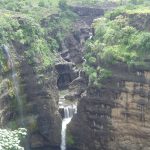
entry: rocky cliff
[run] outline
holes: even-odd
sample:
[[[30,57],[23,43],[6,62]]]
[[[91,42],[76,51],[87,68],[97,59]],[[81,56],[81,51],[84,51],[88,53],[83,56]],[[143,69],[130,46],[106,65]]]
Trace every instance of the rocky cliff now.
[[[149,58],[144,59],[145,66],[136,65],[130,66],[120,61],[116,63],[106,64],[106,62],[98,61],[97,60],[97,64],[91,63],[94,69],[97,66],[102,66],[106,68],[112,72],[112,76],[107,78],[102,81],[100,87],[91,85],[84,89],[85,90],[82,94],[78,104],[78,112],[73,118],[68,128],[67,137],[67,146],[69,150],[134,150],[150,150],[149,138],[150,140],[150,125],[149,127],[150,119],[149,115],[150,113],[150,101],[149,103],[150,95],[150,62]],[[139,30],[149,31],[148,28],[149,15],[143,18],[144,14],[140,16],[136,14],[132,15],[129,15],[130,25],[134,26]],[[132,20],[134,17],[134,21]],[[94,57],[98,58],[97,56]]]
[[[33,53],[29,50],[31,49],[30,45],[33,41],[33,38],[27,45],[24,41],[23,43],[16,39],[10,41],[6,46],[11,56],[8,55],[2,44],[1,48],[2,52],[1,56],[4,57],[3,64],[1,64],[1,81],[0,114],[0,126],[15,129],[19,127],[24,127],[28,129],[28,133],[27,142],[25,145],[26,149],[41,150],[60,149],[61,137],[61,117],[58,111],[59,92],[57,91],[65,88],[69,88],[69,84],[75,79],[79,76],[79,71],[74,64],[81,64],[83,60],[82,56],[84,43],[91,35],[91,29],[89,25],[79,17],[74,24],[72,28],[73,30],[69,32],[63,41],[59,41],[59,46],[60,54],[58,54],[56,60],[56,64],[50,65],[46,68],[42,68],[41,53],[35,52],[36,56],[28,56],[29,53]],[[49,24],[49,23],[54,22],[59,22],[60,18],[60,14],[55,14],[41,20],[41,26],[44,28],[49,28]],[[51,38],[58,40],[57,34],[59,34],[61,29],[58,30],[50,28],[48,32],[46,39]],[[21,30],[25,26],[30,26],[25,18],[21,17],[14,17],[20,25]],[[13,84],[13,75],[17,80],[17,86],[15,90],[15,88]],[[91,20],[95,17],[94,12],[92,16],[86,17],[87,20]],[[21,105],[18,104],[17,97],[21,100]],[[15,69],[15,75],[13,73],[13,69]],[[12,60],[10,62],[10,56]],[[102,12],[100,9],[100,14]],[[18,91],[16,95],[16,90]]]
[[[72,141],[70,144],[70,138],[68,141],[68,149],[73,150],[97,150],[101,149],[106,150],[129,150],[133,149],[140,150],[148,150],[150,147],[149,143],[150,133],[150,128],[149,124],[150,120],[149,113],[150,113],[149,109],[150,105],[149,100],[150,88],[149,90],[150,82],[150,70],[138,68],[129,68],[123,64],[120,64],[112,66],[113,73],[113,77],[110,78],[103,82],[103,87],[99,88],[89,87],[82,97],[78,105],[78,111],[77,115],[73,118],[72,122],[69,127],[68,134]]]
[[[1,76],[0,77],[0,126],[3,127],[16,128],[23,126],[27,128],[29,132],[27,141],[28,143],[26,149],[41,150],[59,150],[61,141],[61,117],[58,111],[59,90],[68,89],[70,93],[64,98],[71,100],[79,100],[78,105],[78,112],[73,118],[67,132],[67,146],[68,150],[149,150],[150,146],[149,142],[150,136],[150,119],[149,115],[150,111],[150,67],[149,69],[150,59],[144,60],[148,67],[146,68],[138,66],[129,68],[125,63],[120,62],[106,67],[112,71],[112,76],[104,80],[101,87],[92,86],[88,86],[88,78],[82,70],[84,59],[83,54],[85,50],[84,44],[87,39],[92,38],[93,30],[90,26],[93,20],[94,19],[104,14],[104,9],[99,8],[79,7],[71,7],[72,10],[79,15],[69,32],[62,41],[59,41],[59,45],[56,63],[46,68],[41,68],[41,54],[33,58],[35,61],[31,62],[30,58],[26,55],[29,49],[29,45],[13,40],[7,45],[12,55],[18,80],[18,84],[19,94],[22,101],[23,122],[20,121],[20,113],[19,106],[16,99],[15,90],[13,86],[13,69],[10,64],[8,56],[4,49],[3,53],[5,60],[0,69]],[[142,19],[142,24],[138,24],[139,19],[133,15],[129,16],[137,21],[129,22],[138,29],[143,30],[145,27],[145,24],[149,31],[149,17],[143,17],[147,19]],[[49,24],[54,19],[56,24],[61,17],[58,15],[52,15],[40,21],[43,28],[48,28]],[[51,25],[45,40],[53,40],[55,47],[55,39],[59,40],[57,33],[61,33],[56,29],[51,31]],[[26,22],[20,20],[23,24]]]
[[[57,77],[57,73],[53,65],[49,65],[49,67],[41,69],[42,63],[40,55],[36,53],[35,57],[33,58],[37,60],[33,62],[27,54],[31,48],[30,45],[33,44],[31,41],[27,43],[23,42],[23,43],[16,39],[10,41],[6,44],[1,45],[1,57],[5,59],[1,59],[1,63],[3,63],[1,69],[1,90],[0,105],[1,109],[0,116],[0,126],[3,128],[8,128],[15,129],[19,127],[27,128],[28,132],[27,142],[24,144],[27,150],[31,148],[36,150],[45,149],[59,149],[60,144],[61,140],[61,119],[60,115],[58,111],[58,103],[59,95],[58,97]],[[18,17],[13,18],[19,23],[20,30],[23,30],[24,26],[28,27],[32,30],[28,25],[29,21],[24,18]],[[29,35],[31,36],[31,31]],[[27,32],[24,33],[28,34]]]
[[[20,93],[19,93],[21,101],[23,101],[23,109],[22,107],[23,115],[23,123],[20,122],[20,115],[18,105],[15,97],[10,97],[8,92],[1,96],[1,125],[10,127],[15,128],[19,126],[23,126],[28,129],[29,134],[28,139],[31,149],[59,149],[60,141],[61,125],[61,121],[60,116],[58,112],[58,97],[57,78],[57,74],[55,69],[51,67],[41,73],[37,73],[37,69],[35,69],[39,66],[29,64],[29,60],[24,54],[27,49],[27,47],[21,44],[14,41],[11,48],[11,53],[15,53],[13,57],[16,57],[15,64],[17,61],[18,65],[16,65],[19,82]],[[13,82],[12,75],[11,77],[12,67],[9,71],[3,78],[2,83],[6,80]],[[8,90],[13,90],[13,87],[8,87],[7,86]],[[8,58],[7,61],[8,63]]]

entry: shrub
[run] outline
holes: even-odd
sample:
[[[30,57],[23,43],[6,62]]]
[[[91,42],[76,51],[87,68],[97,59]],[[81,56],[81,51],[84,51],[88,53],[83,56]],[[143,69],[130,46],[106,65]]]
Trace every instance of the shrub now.
[[[111,12],[106,14],[106,17],[112,20],[115,19],[115,18],[123,13],[124,13],[125,9],[123,7],[119,7],[121,8],[118,8],[115,10]]]
[[[90,42],[90,40],[89,39],[86,43],[87,48],[85,56],[86,60],[84,67],[84,69],[86,73],[89,77],[89,83],[92,84],[96,85],[100,85],[101,81],[106,78],[110,76],[112,74],[105,67],[114,63],[125,63],[130,67],[131,65],[135,65],[139,64],[139,60],[140,61],[142,65],[143,63],[144,58],[149,56],[150,52],[150,33],[148,32],[142,31],[138,31],[135,27],[131,26],[129,22],[129,18],[125,15],[120,15],[121,13],[120,9],[118,10],[113,12],[106,18],[96,19],[93,25],[95,29],[95,35]],[[124,12],[127,10],[123,10]]]
[[[146,32],[142,32],[144,33],[139,34],[139,38],[138,49],[145,53],[146,52],[150,52],[150,33]]]
[[[40,1],[38,5],[38,6],[43,7],[45,7],[45,2],[44,1]]]
[[[0,149],[5,150],[23,150],[24,148],[20,146],[21,139],[22,141],[25,137],[27,133],[27,130],[23,128],[20,128],[20,129],[13,131],[4,129],[0,129]]]
[[[38,39],[33,43],[32,43],[31,47],[26,53],[26,55],[30,57],[31,58],[33,58],[33,61],[38,64],[41,64],[41,67],[45,67],[44,68],[49,66],[53,64],[54,62],[54,57],[55,57],[53,53],[52,54],[52,50],[48,47],[47,41],[45,39],[41,38],[42,39]]]

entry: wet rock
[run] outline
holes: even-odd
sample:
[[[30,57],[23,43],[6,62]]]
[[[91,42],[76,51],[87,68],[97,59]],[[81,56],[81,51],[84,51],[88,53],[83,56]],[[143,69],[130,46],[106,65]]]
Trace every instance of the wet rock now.
[[[64,107],[59,107],[59,113],[60,113],[62,118],[64,118]]]
[[[72,28],[73,31],[71,32],[70,33],[64,40],[61,44],[62,50],[61,55],[65,61],[72,62],[76,64],[81,64],[83,62],[83,58],[82,58],[83,56],[84,44],[87,39],[91,36],[92,32],[92,30],[90,26],[92,24],[88,25],[85,21],[82,21],[82,19],[78,19],[80,20],[77,20],[74,24]]]

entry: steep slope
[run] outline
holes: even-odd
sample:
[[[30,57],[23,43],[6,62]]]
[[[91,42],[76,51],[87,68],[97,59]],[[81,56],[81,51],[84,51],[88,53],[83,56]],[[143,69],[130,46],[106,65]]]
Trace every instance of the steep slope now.
[[[142,30],[135,33],[137,38],[138,38],[138,32],[140,32],[140,36],[144,34],[150,35],[146,33],[148,24],[146,22],[144,28],[141,19],[148,23],[149,19],[148,14],[143,18],[143,14],[135,14],[129,15],[125,14],[125,21],[123,20],[124,16],[120,16],[114,12],[109,16],[113,17],[108,24],[103,24],[106,20],[101,19],[96,21],[95,35],[92,40],[87,43],[88,46],[85,55],[86,60],[85,65],[85,71],[90,79],[86,81],[90,84],[82,95],[78,105],[78,111],[68,128],[68,143],[67,145],[69,150],[129,150],[133,149],[140,150],[146,150],[150,149],[149,141],[150,137],[150,116],[149,118],[150,110],[149,96],[150,92],[150,72],[149,47],[144,46],[149,44],[149,36],[143,47],[137,47],[143,42],[137,40],[132,46],[134,40],[130,41],[130,32],[132,37],[135,34],[131,31],[133,26],[139,30]],[[130,25],[130,30],[126,35],[126,30],[124,30],[124,23],[127,24],[127,29]],[[109,52],[109,43],[112,48]],[[121,28],[117,28],[117,23],[118,23]],[[115,19],[119,20],[116,22],[112,20]],[[119,44],[122,48],[117,48]],[[127,39],[124,37],[128,34]],[[134,17],[134,21],[130,19]],[[125,46],[129,46],[126,50]],[[110,26],[110,29],[106,29]],[[143,52],[140,52],[142,48]],[[120,52],[124,50],[124,53]],[[138,55],[134,55],[135,52]]]
[[[60,116],[58,108],[59,96],[59,90],[65,89],[69,89],[65,98],[71,100],[78,100],[78,113],[74,116],[67,132],[67,147],[71,150],[129,150],[133,149],[140,150],[149,150],[150,127],[149,125],[150,119],[149,114],[150,102],[150,56],[149,49],[150,44],[149,25],[149,13],[137,14],[138,13],[120,12],[116,11],[106,15],[106,18],[96,19],[93,26],[90,26],[94,19],[104,14],[105,10],[111,10],[113,6],[101,8],[74,6],[69,7],[63,2],[58,6],[51,10],[51,6],[58,5],[58,0],[51,4],[47,1],[43,2],[38,0],[33,3],[22,1],[15,1],[13,4],[8,1],[2,1],[0,4],[2,10],[0,20],[0,34],[2,38],[0,40],[0,102],[0,127],[15,129],[19,127],[24,127],[28,129],[28,135],[27,140],[24,145],[26,150],[30,149],[37,150],[59,150],[61,141],[61,115],[63,116],[63,109]],[[28,13],[28,8],[32,9]],[[16,7],[11,7],[12,4]],[[55,12],[57,14],[50,14]]]
[[[7,1],[0,2],[0,5],[2,10],[0,20],[1,20],[0,27],[1,40],[0,41],[1,46],[0,50],[0,65],[1,63],[0,72],[1,72],[0,77],[0,90],[1,94],[0,101],[0,124],[1,128],[6,128],[15,129],[19,127],[27,128],[28,132],[27,140],[24,145],[26,149],[60,149],[61,137],[61,117],[58,111],[58,102],[59,98],[58,94],[57,79],[58,75],[55,69],[55,61],[59,61],[59,55],[55,52],[58,52],[59,45],[63,39],[64,33],[68,34],[65,30],[69,30],[74,17],[70,10],[61,10],[55,15],[49,10],[49,2],[46,2],[48,5],[41,6],[36,2],[33,4],[21,1],[16,1],[12,3]],[[36,12],[42,7],[42,10],[40,15]],[[9,5],[15,6],[14,9],[9,7]],[[26,9],[30,8],[31,14]],[[69,26],[63,26],[67,22]],[[46,12],[47,15],[41,16]],[[55,35],[51,35],[54,31]],[[59,8],[53,7],[57,9]]]
[[[137,68],[128,69],[126,65],[123,64],[113,65],[112,68],[114,73],[112,78],[110,78],[103,82],[104,86],[101,88],[89,87],[84,95],[79,102],[78,111],[77,115],[73,119],[69,129],[68,138],[71,138],[73,142],[68,144],[69,149],[89,149],[97,150],[102,149],[106,150],[127,149],[129,150],[134,149],[138,150],[139,149],[145,150],[149,149],[150,128],[149,125],[150,120],[149,115],[149,93],[149,89],[150,77],[149,76],[150,70],[146,70]]]
[[[42,4],[35,3],[31,8],[32,14],[26,11],[30,4],[31,3],[17,2],[12,3],[16,6],[13,11],[9,6],[8,8],[9,2],[2,2],[4,11],[1,17],[1,22],[0,26],[2,29],[0,32],[2,36],[1,43],[0,59],[1,67],[1,92],[0,105],[1,109],[0,116],[0,126],[3,128],[15,129],[19,127],[23,127],[27,128],[28,132],[27,142],[24,144],[26,149],[42,150],[53,149],[60,149],[61,137],[61,117],[58,111],[58,104],[59,98],[58,93],[58,89],[66,83],[66,87],[73,80],[78,77],[77,72],[75,74],[72,69],[72,78],[69,82],[64,79],[61,69],[68,66],[68,61],[72,61],[72,65],[79,64],[83,61],[82,52],[83,44],[87,38],[89,38],[90,27],[79,17],[72,28],[74,30],[71,32],[72,23],[77,16],[68,7],[57,12],[57,14],[53,14],[49,11],[49,6],[41,6]],[[47,10],[47,15],[45,16],[39,15],[37,11],[42,7],[42,15]],[[93,13],[93,16],[87,17],[87,20],[96,16]],[[66,74],[70,76],[71,72],[70,71]],[[100,14],[104,12],[100,9]],[[33,6],[36,5],[37,9]],[[20,10],[17,10],[19,6]],[[76,26],[80,25],[80,27]]]

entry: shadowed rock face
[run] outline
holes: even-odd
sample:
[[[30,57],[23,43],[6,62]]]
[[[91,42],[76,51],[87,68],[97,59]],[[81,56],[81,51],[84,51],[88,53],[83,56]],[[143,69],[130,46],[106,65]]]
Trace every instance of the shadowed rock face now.
[[[148,14],[139,14],[141,15],[130,14],[129,16],[130,20],[130,24],[135,27],[139,30],[145,30],[150,31],[150,15]]]
[[[92,24],[94,19],[104,15],[104,10],[102,9],[101,8],[100,12],[97,12],[101,15],[96,14],[98,15],[94,14],[93,13],[93,17],[92,14],[94,10],[93,9],[91,13],[87,8],[87,10],[85,9],[88,13],[85,13],[84,15],[84,12],[82,16],[82,14],[79,14],[83,11],[80,9],[82,9],[83,8],[79,8],[76,10],[76,7],[75,9],[75,13],[77,11],[79,11],[79,12],[77,12],[77,13],[84,22],[86,22],[86,24],[91,25]],[[86,14],[91,14],[89,16]],[[81,10],[81,11],[80,13],[80,11]]]
[[[68,142],[67,144],[68,150],[134,150],[150,150],[149,138],[150,140],[150,116],[149,118],[150,110],[150,68],[139,67],[128,68],[128,66],[122,63],[118,63],[109,67],[110,70],[112,70],[113,76],[103,82],[102,88],[90,87],[83,93],[78,105],[78,112],[73,118],[68,128]],[[142,16],[132,15],[128,17],[132,20],[130,20],[130,24],[140,30],[144,29],[149,30],[149,16]],[[148,59],[144,61],[149,65],[150,60]]]
[[[60,116],[58,112],[58,102],[59,98],[58,93],[58,86],[61,90],[61,88],[68,87],[68,84],[72,82],[78,75],[78,70],[72,70],[73,68],[66,64],[61,63],[54,68],[50,68],[46,70],[41,74],[37,73],[35,68],[38,66],[38,61],[37,64],[30,65],[28,62],[28,58],[24,57],[24,52],[28,49],[28,45],[23,45],[14,41],[13,42],[13,46],[16,51],[16,56],[17,54],[19,64],[18,69],[17,67],[20,77],[20,85],[22,97],[25,101],[24,108],[24,119],[26,123],[26,127],[27,127],[29,131],[28,142],[31,149],[36,150],[54,150],[60,149],[61,131],[61,121]],[[95,16],[91,15],[85,18],[82,22],[82,18],[79,18],[74,25],[74,29],[66,38],[62,44],[60,44],[60,48],[63,52],[61,54],[64,60],[72,62],[75,64],[79,64],[83,62],[82,56],[83,48],[85,40],[90,37],[89,32],[91,32],[90,26],[85,22],[90,20],[90,24]],[[15,108],[11,108],[11,99],[7,92],[0,98],[0,125],[5,126],[11,121],[17,119],[19,115]],[[59,18],[59,15],[52,15],[49,19],[55,19]],[[56,30],[49,34],[49,36],[55,37]],[[47,28],[47,22],[42,20],[42,25]],[[83,91],[82,89],[77,92],[78,96]],[[6,88],[3,90],[7,91],[8,87],[7,88],[8,84],[6,84]],[[10,70],[7,75],[10,76],[11,72]],[[94,12],[93,10],[90,11]]]
[[[112,2],[113,3],[109,2],[109,3],[107,2],[101,6],[92,6],[94,7],[86,6],[71,6],[70,9],[80,16],[80,19],[81,17],[83,21],[84,21],[89,25],[91,25],[94,19],[96,18],[104,15],[105,11],[112,10],[117,6],[116,4]]]
[[[99,89],[95,87],[89,87],[86,92],[81,95],[83,95],[78,105],[78,111],[77,115],[73,118],[72,122],[69,127],[68,132],[70,135],[71,133],[74,143],[73,145],[68,145],[68,149],[71,150],[96,150],[103,149],[107,150],[108,148],[108,142],[111,138],[112,131],[111,118],[111,114],[112,108],[114,104],[115,91],[110,91],[109,89],[105,88]],[[114,95],[114,97],[111,96]]]
[[[91,33],[92,35],[92,31],[90,26],[85,23],[87,22],[82,21],[82,18],[80,21],[80,19],[76,21],[73,26],[73,31],[71,32],[70,33],[65,39],[63,43],[61,44],[62,50],[61,54],[62,58],[68,62],[72,62],[76,64],[81,64],[83,61],[82,56],[83,58],[83,52],[85,40],[86,41],[90,36]]]
[[[55,68],[58,74],[58,76],[57,85],[60,90],[68,88],[70,83],[77,77],[77,72],[74,72],[73,68],[74,64],[73,63],[63,62],[59,64],[57,64],[56,63]]]
[[[61,134],[60,136],[61,130],[61,121],[60,116],[58,112],[58,97],[57,80],[57,76],[56,72],[54,68],[50,68],[42,73],[43,77],[36,73],[36,72],[33,67],[26,62],[29,61],[25,59],[21,62],[20,66],[20,70],[21,80],[23,84],[23,90],[26,95],[26,99],[27,103],[25,107],[25,117],[32,116],[35,120],[35,128],[29,129],[30,130],[30,134],[29,138],[31,149],[53,149],[53,147],[57,148],[59,149]],[[30,120],[27,119],[27,127],[33,126],[30,124]],[[17,46],[16,49],[18,49]]]
[[[74,23],[73,28],[72,26],[72,30],[70,33],[61,44],[60,47],[61,53],[61,57],[62,55],[63,59],[69,62],[72,62],[76,64],[80,64],[83,62],[83,58],[84,44],[87,39],[92,36],[93,32],[91,25],[94,19],[98,17],[98,16],[102,16],[104,13],[104,9],[99,8],[95,8],[85,7],[76,6],[74,7],[70,7],[71,10],[75,12],[78,16],[78,18]]]
[[[120,150],[129,150],[133,149],[138,150],[150,150],[150,145],[149,141],[150,137],[150,115],[149,117],[150,111],[150,69],[146,69],[136,68],[128,69],[127,65],[121,64],[110,66],[113,72],[113,76],[105,81],[102,88],[98,88],[90,87],[84,94],[79,103],[78,108],[78,113],[73,119],[70,125],[68,130],[68,134],[70,135],[73,141],[72,145],[68,143],[68,149],[71,150]]]
[[[75,6],[70,8],[72,9],[72,10],[80,16],[88,16],[95,17],[99,16],[104,15],[104,9],[100,8],[91,7],[81,6]]]
[[[16,55],[19,63],[17,70],[19,74],[19,86],[21,90],[21,99],[23,102],[23,118],[25,125],[29,132],[28,141],[28,145],[26,149],[28,150],[28,147],[35,150],[43,150],[50,149],[48,150],[58,149],[61,141],[61,118],[58,111],[58,103],[59,95],[58,97],[57,78],[57,74],[55,68],[50,68],[44,71],[40,74],[35,70],[36,64],[32,65],[28,64],[29,59],[24,56],[24,52],[26,51],[27,47],[24,45],[14,42],[13,41],[13,46],[16,51]],[[1,119],[0,125],[5,126],[13,121],[20,126],[21,126],[17,121],[19,117],[19,113],[17,111],[17,104],[12,104],[12,98],[6,92],[6,95],[0,98],[0,108],[2,112],[6,112],[0,114],[0,121]],[[11,77],[11,73],[8,72],[8,77],[12,78]],[[5,90],[7,92],[7,86]]]

